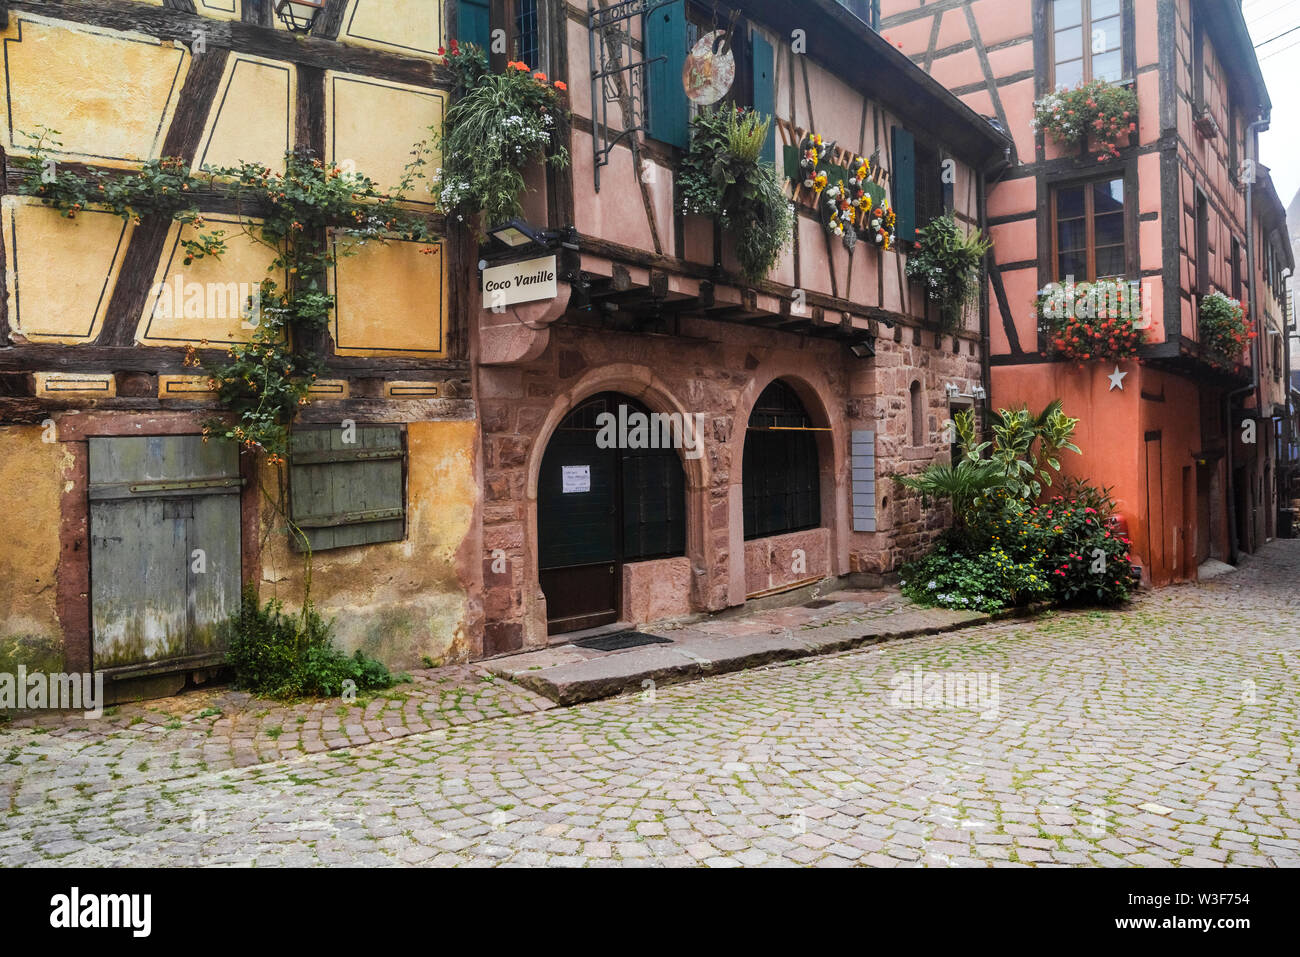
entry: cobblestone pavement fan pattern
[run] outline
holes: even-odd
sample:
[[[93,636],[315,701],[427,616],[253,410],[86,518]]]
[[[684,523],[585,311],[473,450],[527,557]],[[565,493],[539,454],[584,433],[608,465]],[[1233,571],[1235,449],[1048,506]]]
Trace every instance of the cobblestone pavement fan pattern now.
[[[374,696],[359,695],[353,703],[338,699],[282,704],[224,688],[107,709],[103,718],[91,720],[73,712],[27,715],[0,730],[0,809],[8,810],[79,795],[88,796],[138,783],[182,779],[207,772],[254,765],[555,707],[551,701],[497,678],[478,666],[458,666],[413,672],[411,681]]]
[[[1121,613],[1081,612],[989,625],[715,678],[600,703],[504,718],[168,781],[137,780],[94,794],[55,794],[33,805],[12,807],[0,833],[0,864],[208,864],[346,864],[835,866],[1300,865],[1300,707],[1294,682],[1300,666],[1300,599],[1294,589],[1300,541],[1268,545],[1243,571],[1206,584],[1151,593]],[[998,677],[998,711],[891,707],[892,678],[918,667],[927,672],[984,672]]]

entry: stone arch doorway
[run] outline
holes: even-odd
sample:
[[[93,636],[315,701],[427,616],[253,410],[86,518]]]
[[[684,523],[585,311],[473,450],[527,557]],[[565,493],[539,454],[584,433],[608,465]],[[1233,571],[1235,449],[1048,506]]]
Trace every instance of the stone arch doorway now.
[[[609,391],[585,399],[562,420],[548,442],[537,481],[538,577],[546,601],[548,634],[563,634],[618,622],[622,616],[623,568],[629,563],[682,556],[686,551],[686,476],[677,450],[688,436],[684,417],[655,416],[638,399]]]

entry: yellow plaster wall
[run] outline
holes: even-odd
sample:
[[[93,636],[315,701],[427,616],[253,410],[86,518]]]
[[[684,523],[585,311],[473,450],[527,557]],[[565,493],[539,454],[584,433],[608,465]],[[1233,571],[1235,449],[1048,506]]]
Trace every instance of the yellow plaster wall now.
[[[59,536],[64,469],[70,464],[70,456],[63,444],[42,439],[58,437],[53,425],[49,426],[0,426],[0,487],[22,493],[9,495],[9,508],[18,512],[0,525],[0,639],[25,633],[62,639],[56,606],[56,572],[60,546]]]
[[[472,587],[473,564],[459,555],[471,529],[479,492],[473,476],[477,423],[472,421],[415,422],[408,425],[407,540],[317,552],[312,556],[312,597],[326,617],[335,617],[335,644],[349,652],[359,648],[397,668],[419,667],[425,657],[444,662],[468,660],[472,651],[466,629],[467,593]],[[263,521],[275,528],[263,552],[263,597],[280,596],[290,608],[301,606],[304,557],[290,550],[282,519],[267,507]],[[266,488],[278,487],[274,469],[268,466],[264,481]]]
[[[196,172],[204,167],[234,167],[242,161],[258,162],[274,170],[284,170],[284,155],[291,149],[296,97],[296,72],[291,64],[235,53],[230,58],[208,118],[204,136],[193,165]]]
[[[446,92],[330,71],[326,73],[326,159],[336,165],[355,164],[355,170],[371,178],[384,190],[395,189],[400,183],[410,162],[415,145],[430,139],[431,127],[440,126],[447,101]],[[418,182],[409,194],[411,201],[431,203],[433,198],[427,179]],[[442,164],[437,152],[427,157],[426,171],[430,173]]]
[[[334,336],[338,354],[355,356],[404,354],[433,359],[446,357],[446,258],[443,244],[392,242],[362,245],[353,255],[339,257],[334,274],[336,301]]]
[[[241,18],[242,0],[195,0],[195,10],[199,15],[219,20],[237,20]]]
[[[51,20],[11,10],[9,27],[3,31],[2,115],[5,149],[24,153],[27,141],[18,134],[39,132],[42,126],[60,131],[61,152],[48,151],[52,157],[115,164],[158,157],[191,57],[186,49],[147,36]]]
[[[133,227],[114,214],[84,209],[71,220],[33,200],[11,195],[3,198],[0,214],[4,232],[9,316],[14,334],[32,342],[71,344],[88,342],[98,335]]]
[[[246,299],[268,275],[276,252],[243,232],[234,216],[207,215],[203,228],[175,223],[171,226],[136,335],[137,342],[148,345],[174,345],[244,341],[250,339],[255,327],[245,322],[242,313]],[[181,242],[215,230],[224,230],[227,248],[220,258],[205,257],[185,266]],[[187,295],[181,301],[175,293],[178,276]],[[167,310],[163,287],[171,290],[171,309]],[[190,297],[189,290],[198,288],[204,293],[201,300]]]
[[[443,34],[443,4],[437,0],[349,0],[340,31],[340,40],[350,44],[377,48],[414,56],[435,56],[439,47],[444,45]]]

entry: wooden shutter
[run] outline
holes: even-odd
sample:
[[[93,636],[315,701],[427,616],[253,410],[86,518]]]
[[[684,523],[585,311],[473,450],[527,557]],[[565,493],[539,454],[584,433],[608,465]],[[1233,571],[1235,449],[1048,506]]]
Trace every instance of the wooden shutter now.
[[[775,89],[775,56],[773,47],[759,32],[753,31],[751,47],[753,84],[753,104],[755,110],[774,119],[763,149],[762,158],[766,161],[776,164]]]
[[[475,43],[487,51],[490,45],[490,23],[489,0],[459,0],[457,38],[460,42]]]
[[[685,0],[678,0],[646,15],[644,20],[647,99],[648,134],[655,139],[685,149],[689,146],[689,105],[682,79],[687,51],[687,30]]]
[[[399,426],[361,427],[357,427],[354,436],[342,428],[296,431],[293,436],[290,466],[291,513],[294,523],[302,529],[313,551],[401,540],[405,538],[405,486],[403,433]],[[302,550],[302,540],[296,533],[290,535],[296,547]]]
[[[893,208],[896,214],[896,236],[900,241],[916,241],[916,159],[914,138],[909,132],[899,127],[893,127]]]

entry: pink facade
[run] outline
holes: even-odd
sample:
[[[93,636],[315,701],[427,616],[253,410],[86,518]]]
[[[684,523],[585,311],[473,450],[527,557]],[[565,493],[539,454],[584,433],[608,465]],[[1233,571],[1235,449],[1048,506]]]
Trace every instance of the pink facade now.
[[[764,281],[743,280],[730,237],[712,219],[681,213],[676,178],[684,150],[647,130],[618,142],[599,165],[600,126],[593,123],[587,4],[569,3],[541,67],[572,90],[571,171],[550,177],[528,201],[531,223],[576,229],[581,262],[558,300],[497,314],[484,309],[477,324],[475,383],[483,440],[484,655],[544,646],[555,635],[611,618],[636,625],[739,607],[752,598],[858,575],[873,582],[924,551],[947,524],[942,510],[923,510],[890,479],[948,458],[944,422],[984,384],[984,305],[978,303],[955,328],[940,328],[919,286],[906,278],[904,244],[887,251],[860,244],[852,255],[826,230],[805,197],[796,196],[797,224],[789,246]],[[951,171],[944,202],[958,221],[973,229],[982,224],[982,171],[1002,156],[1008,141],[849,12],[829,0],[812,4],[744,3],[733,36],[740,78],[729,102],[752,106],[762,49],[769,51],[776,168],[805,131],[838,143],[846,156],[875,157],[879,180],[897,205],[895,130],[903,130]],[[677,449],[683,487],[682,538],[671,554],[611,561],[617,607],[602,618],[569,606],[607,583],[591,572],[608,558],[587,566],[556,554],[581,547],[548,523],[548,513],[599,492],[600,464],[560,465],[559,448],[583,448],[576,421],[593,402],[630,403],[651,413],[704,417],[703,453],[694,458]],[[754,529],[757,452],[746,473],[746,448],[773,388],[794,400],[816,465],[799,505],[815,517],[766,534]],[[591,492],[558,492],[558,468],[594,475]],[[704,8],[676,2],[665,14],[709,19]],[[653,44],[639,15],[625,22],[638,43]],[[795,29],[806,31],[808,54],[794,52],[788,39]],[[621,130],[620,102],[609,102],[609,126]],[[622,491],[620,515],[635,506]]]
[[[1276,405],[1282,402],[1281,352],[1268,345],[1283,333],[1281,273],[1290,262],[1280,205],[1261,166],[1249,185],[1248,162],[1256,153],[1252,121],[1267,121],[1269,99],[1237,4],[1175,0],[973,0],[943,4],[883,0],[881,31],[974,109],[995,118],[1016,141],[1009,168],[989,179],[988,214],[994,245],[990,270],[992,399],[997,406],[1041,406],[1058,396],[1082,422],[1078,438],[1086,456],[1069,461],[1067,469],[1114,489],[1147,580],[1158,584],[1195,578],[1198,564],[1210,557],[1226,560],[1276,534]],[[1033,302],[1038,289],[1064,279],[1058,248],[1068,234],[1055,216],[1061,197],[1098,185],[1122,203],[1122,251],[1121,269],[1075,276],[1080,281],[1117,273],[1139,282],[1152,318],[1139,359],[1114,363],[1053,361],[1037,326]],[[1058,73],[1067,87],[1083,76],[1129,85],[1138,100],[1137,130],[1120,141],[1120,156],[1104,162],[1033,129],[1034,101],[1055,89]],[[1235,368],[1223,369],[1201,347],[1197,318],[1200,300],[1212,290],[1249,301],[1259,338]],[[1253,204],[1253,236],[1248,237],[1247,196]],[[1108,379],[1115,369],[1127,374],[1118,389]],[[1254,430],[1254,444],[1239,441]]]

